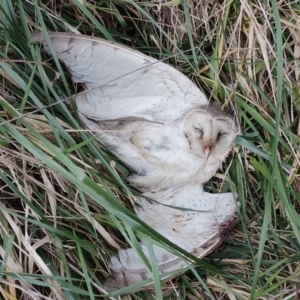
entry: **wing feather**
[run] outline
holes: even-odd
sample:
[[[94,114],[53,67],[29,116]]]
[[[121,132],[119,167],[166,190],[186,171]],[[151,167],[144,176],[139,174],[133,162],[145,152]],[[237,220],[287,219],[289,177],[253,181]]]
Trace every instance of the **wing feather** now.
[[[172,67],[155,59],[116,43],[110,42],[100,38],[74,34],[49,32],[50,39],[57,56],[65,63],[73,76],[74,81],[84,83],[88,89],[84,96],[80,95],[77,99],[78,110],[86,117],[97,120],[117,119],[127,117],[137,117],[152,121],[170,122],[177,119],[194,108],[208,103],[207,98],[193,82],[180,72]],[[45,52],[51,54],[51,48],[44,37],[38,33],[34,33],[31,38],[34,42],[39,41],[43,43]]]
[[[136,212],[139,218],[175,244],[199,258],[203,257],[212,251],[230,232],[236,221],[236,207],[234,199],[231,193],[221,194],[211,194],[204,192],[201,185],[195,184],[181,187],[171,191],[172,199],[170,196],[170,191],[167,191],[151,194],[152,198],[162,203],[175,207],[181,206],[181,209],[164,206],[156,203],[150,203],[143,198],[138,199],[140,205],[137,207]],[[120,250],[117,257],[112,257],[111,264],[112,274],[107,280],[105,284],[110,289],[118,288],[144,280],[151,277],[151,273],[148,272],[140,258],[134,250],[132,248],[124,250]],[[183,268],[187,266],[187,262],[178,256],[154,245],[154,250],[160,274],[166,274],[165,279],[168,277],[167,273],[173,271]],[[141,248],[148,259],[150,256],[147,247],[141,242]]]

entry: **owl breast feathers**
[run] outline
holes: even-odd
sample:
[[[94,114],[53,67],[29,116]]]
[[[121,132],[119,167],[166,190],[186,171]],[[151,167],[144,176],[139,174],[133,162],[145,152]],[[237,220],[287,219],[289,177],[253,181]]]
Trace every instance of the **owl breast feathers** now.
[[[127,165],[133,171],[128,181],[145,196],[137,198],[136,212],[141,219],[180,247],[200,257],[206,254],[222,240],[222,224],[234,224],[236,208],[232,194],[208,194],[203,191],[202,184],[213,176],[231,149],[237,132],[237,127],[231,114],[222,110],[219,104],[211,104],[197,86],[184,75],[168,65],[126,47],[98,38],[72,34],[50,32],[43,37],[40,33],[33,33],[32,40],[42,42],[44,51],[57,57],[64,62],[76,83],[84,83],[86,91],[77,95],[75,99],[79,114],[84,126],[92,131],[101,131],[99,141]],[[113,257],[111,263],[112,274],[105,285],[115,288],[141,281],[152,276],[133,249],[119,251],[119,257]],[[155,245],[155,254],[161,275],[187,264],[177,256]],[[145,256],[149,257],[147,247],[142,242],[141,246]],[[149,204],[143,197],[150,197],[158,202]],[[176,209],[164,205],[176,206]]]

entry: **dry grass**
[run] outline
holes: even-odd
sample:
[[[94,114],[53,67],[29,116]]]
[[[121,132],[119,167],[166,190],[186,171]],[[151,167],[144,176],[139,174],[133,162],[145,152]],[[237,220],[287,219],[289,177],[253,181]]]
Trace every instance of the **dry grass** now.
[[[100,36],[126,44],[147,54],[165,60],[195,81],[210,98],[225,103],[230,101],[235,106],[243,133],[237,140],[235,151],[224,167],[228,175],[221,186],[219,180],[221,173],[208,184],[209,189],[232,190],[238,194],[240,203],[240,223],[218,250],[187,272],[164,285],[163,294],[152,292],[132,294],[128,299],[299,299],[300,271],[299,257],[300,225],[299,219],[300,141],[299,101],[300,7],[297,1],[190,1],[66,1],[8,1],[0,6],[1,25],[0,100],[0,234],[1,246],[0,294],[2,299],[98,299],[104,292],[101,286],[107,274],[107,263],[110,255],[127,245],[128,236],[146,234],[157,240],[161,240],[150,228],[140,226],[131,209],[132,192],[123,181],[128,172],[121,164],[103,150],[87,132],[81,131],[73,107],[61,103],[39,112],[34,110],[68,97],[77,91],[69,76],[52,61],[42,64],[33,62],[47,59],[39,56],[40,50],[30,44],[29,32],[36,29],[79,32]],[[18,116],[31,112],[26,117],[15,120]],[[109,296],[116,300],[120,291]],[[234,83],[235,89],[227,88]]]

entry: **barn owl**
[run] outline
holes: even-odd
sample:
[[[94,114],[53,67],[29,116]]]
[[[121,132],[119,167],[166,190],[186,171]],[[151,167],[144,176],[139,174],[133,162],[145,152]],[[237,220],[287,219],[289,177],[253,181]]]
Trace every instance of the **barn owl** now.
[[[99,141],[124,162],[132,170],[132,174],[128,179],[132,186],[139,190],[143,195],[136,200],[140,204],[136,208],[137,215],[148,224],[170,240],[189,252],[204,255],[210,241],[218,244],[222,236],[220,228],[225,224],[233,224],[236,209],[232,194],[213,195],[203,192],[202,184],[213,176],[231,149],[237,132],[237,127],[231,114],[221,109],[220,104],[211,104],[199,88],[179,71],[155,59],[121,45],[98,38],[81,35],[62,33],[48,33],[49,37],[45,38],[39,33],[33,33],[32,39],[43,43],[45,52],[56,56],[64,62],[76,83],[84,83],[86,91],[75,96],[78,111],[84,125],[93,132],[101,130]],[[119,257],[112,258],[111,267],[114,273],[107,281],[107,285],[116,287],[134,283],[150,276],[132,248],[119,252]],[[173,270],[185,263],[175,255],[155,245],[155,253],[161,274],[166,270]],[[157,200],[155,204],[150,204],[144,199],[148,197]],[[207,212],[192,212],[188,210],[202,210],[203,206],[207,208]],[[179,210],[161,205],[167,205],[189,209]],[[147,248],[142,242],[141,246],[147,257]]]
[[[101,142],[132,169],[134,172],[128,179],[133,186],[142,192],[157,192],[169,188],[173,186],[184,185],[188,183],[203,183],[209,180],[213,176],[228,153],[236,134],[235,124],[230,115],[221,110],[220,105],[204,105],[192,110],[181,120],[177,119],[167,124],[157,123],[147,121],[133,120],[118,122],[112,126],[112,124],[106,125],[102,122],[96,122],[83,116],[84,124],[90,129],[96,130],[100,128],[105,129],[101,137]],[[108,129],[114,133],[106,133]]]

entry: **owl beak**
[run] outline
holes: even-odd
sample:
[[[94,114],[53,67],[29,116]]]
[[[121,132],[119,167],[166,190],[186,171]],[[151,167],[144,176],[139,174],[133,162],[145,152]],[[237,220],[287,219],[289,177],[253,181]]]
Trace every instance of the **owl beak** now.
[[[205,158],[208,159],[211,153],[212,147],[211,145],[206,145],[203,147],[204,149]]]

